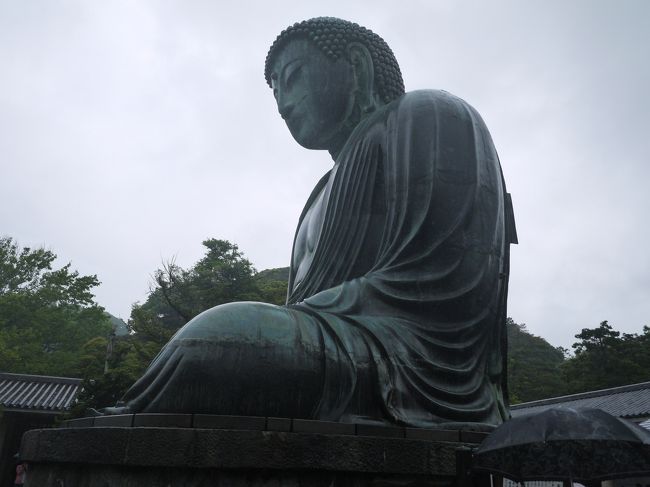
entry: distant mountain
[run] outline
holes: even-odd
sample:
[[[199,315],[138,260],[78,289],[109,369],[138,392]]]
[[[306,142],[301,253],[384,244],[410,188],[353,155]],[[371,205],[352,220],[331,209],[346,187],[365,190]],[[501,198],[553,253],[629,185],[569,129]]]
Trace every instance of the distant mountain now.
[[[254,276],[262,296],[262,300],[269,303],[280,305],[285,304],[286,301],[289,275],[289,267],[279,268],[269,269],[261,271]]]
[[[124,336],[129,334],[128,326],[122,319],[118,318],[107,312],[106,313],[109,318],[114,331],[117,336]]]
[[[566,385],[559,367],[565,360],[563,352],[550,344],[543,338],[533,335],[527,331],[525,324],[517,324],[509,317],[507,321],[508,345],[508,381],[511,403],[513,404],[562,395],[566,392]]]
[[[288,282],[289,276],[289,267],[283,267],[281,268],[276,268],[268,269],[258,272],[255,276],[255,278],[261,281],[281,281]]]

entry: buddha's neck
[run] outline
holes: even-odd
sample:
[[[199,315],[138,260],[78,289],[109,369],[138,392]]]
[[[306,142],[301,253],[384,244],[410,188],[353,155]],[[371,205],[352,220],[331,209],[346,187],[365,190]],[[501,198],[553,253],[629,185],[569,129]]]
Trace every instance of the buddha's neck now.
[[[372,109],[364,111],[355,110],[350,118],[346,122],[343,129],[339,133],[340,135],[332,142],[328,151],[335,162],[337,161],[338,156],[357,126],[361,123],[383,105],[383,103],[374,102]]]
[[[336,162],[339,155],[343,147],[351,134],[351,131],[346,138],[341,140],[340,142],[337,141],[336,145],[331,147],[328,151],[330,154],[333,160]]]

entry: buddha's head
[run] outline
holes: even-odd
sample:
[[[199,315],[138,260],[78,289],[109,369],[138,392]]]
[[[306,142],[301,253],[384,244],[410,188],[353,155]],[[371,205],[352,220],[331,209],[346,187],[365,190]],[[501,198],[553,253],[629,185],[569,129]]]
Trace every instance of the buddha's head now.
[[[366,115],[404,94],[404,86],[400,70],[392,51],[381,38],[369,30],[356,24],[336,18],[322,17],[297,23],[283,31],[272,45],[266,58],[265,77],[275,96],[279,111],[295,140],[307,149],[326,149],[336,156],[354,128]]]

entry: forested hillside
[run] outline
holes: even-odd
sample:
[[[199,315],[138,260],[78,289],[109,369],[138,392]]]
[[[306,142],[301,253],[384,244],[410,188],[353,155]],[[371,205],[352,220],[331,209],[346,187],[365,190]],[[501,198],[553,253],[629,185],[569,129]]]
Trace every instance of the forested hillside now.
[[[507,321],[508,345],[508,380],[511,404],[562,395],[566,392],[566,386],[562,375],[561,366],[565,359],[563,351],[551,345],[545,340],[528,332],[525,324],[517,324],[509,317]]]

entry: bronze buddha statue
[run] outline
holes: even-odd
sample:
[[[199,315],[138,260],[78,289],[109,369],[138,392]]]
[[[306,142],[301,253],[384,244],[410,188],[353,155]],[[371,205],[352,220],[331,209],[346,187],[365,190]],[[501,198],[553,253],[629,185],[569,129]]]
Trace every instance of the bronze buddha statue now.
[[[309,149],[329,150],[334,164],[314,188],[299,219],[293,247],[287,305],[281,306],[250,302],[225,304],[203,312],[179,330],[126,395],[123,405],[106,412],[159,412],[270,416],[430,427],[440,423],[500,423],[508,417],[505,366],[506,343],[505,321],[509,266],[509,243],[517,242],[512,211],[495,148],[482,118],[468,103],[444,91],[425,90],[405,93],[400,69],[389,46],[372,31],[338,18],[317,18],[294,24],[279,35],[267,55],[265,75],[281,114],[296,142]]]

